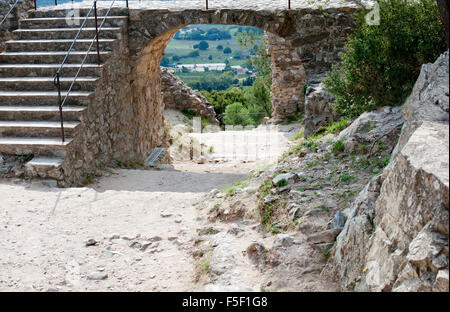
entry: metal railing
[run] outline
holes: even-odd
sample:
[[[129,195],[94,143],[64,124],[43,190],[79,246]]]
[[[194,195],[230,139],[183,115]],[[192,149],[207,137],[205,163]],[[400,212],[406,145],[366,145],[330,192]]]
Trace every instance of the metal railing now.
[[[9,10],[3,18],[1,22],[0,21],[0,26],[2,26],[4,22],[8,17],[14,9],[20,0],[16,0],[14,4],[11,6]]]
[[[97,0],[94,0],[93,4],[85,18],[66,55],[56,73],[54,77],[54,84],[57,89],[58,95],[57,100],[60,114],[61,128],[62,141],[65,142],[64,124],[63,117],[63,107],[84,65],[91,50],[94,43],[96,42],[97,60],[98,65],[102,64],[101,63],[100,54],[98,38],[100,32],[113,6],[116,0],[113,0],[109,8],[104,16],[100,26],[98,26],[97,9]],[[70,54],[90,15],[92,11],[94,11],[95,27],[95,35],[79,67],[77,72],[72,81],[70,86],[65,95],[62,99],[61,92],[61,86],[60,81],[61,75],[61,71]]]

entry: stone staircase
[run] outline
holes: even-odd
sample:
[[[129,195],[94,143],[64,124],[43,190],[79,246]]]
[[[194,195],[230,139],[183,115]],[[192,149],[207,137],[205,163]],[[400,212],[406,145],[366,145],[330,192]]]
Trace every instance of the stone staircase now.
[[[13,39],[5,42],[6,48],[0,55],[0,155],[28,156],[25,159],[33,158],[24,165],[24,176],[62,180],[64,176],[62,165],[68,148],[75,137],[83,120],[82,116],[89,102],[88,98],[95,89],[103,66],[97,64],[97,54],[94,45],[63,108],[64,126],[66,141],[62,143],[61,128],[56,88],[53,83],[53,78],[79,29],[77,25],[68,25],[65,17],[66,10],[33,11],[28,12],[28,17],[19,21],[19,29],[13,31]],[[61,72],[61,85],[63,98],[77,72],[95,33],[95,18],[90,16]],[[127,18],[127,11],[123,9],[112,9],[101,30],[99,38],[101,61],[105,61],[111,52],[113,43],[120,38],[121,30]],[[78,20],[81,25],[89,9],[82,9]],[[103,19],[106,9],[98,9],[99,24]]]

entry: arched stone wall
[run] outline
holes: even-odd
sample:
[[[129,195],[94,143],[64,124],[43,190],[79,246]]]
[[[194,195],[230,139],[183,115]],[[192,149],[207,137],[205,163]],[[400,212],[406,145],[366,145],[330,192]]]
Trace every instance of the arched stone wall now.
[[[356,6],[344,4],[323,9],[308,8],[260,10],[250,9],[172,9],[168,10],[140,9],[129,9],[129,18],[124,26],[111,54],[103,67],[100,79],[94,92],[90,97],[88,109],[83,115],[80,129],[67,153],[64,169],[64,178],[68,184],[73,184],[80,180],[83,174],[98,166],[117,160],[134,162],[146,160],[154,147],[167,146],[168,138],[164,125],[164,106],[162,102],[161,87],[160,62],[167,44],[179,29],[192,24],[219,24],[238,25],[258,27],[268,33],[269,51],[272,56],[273,81],[272,92],[275,119],[282,120],[297,112],[302,110],[304,101],[301,91],[306,82],[330,68],[338,59],[338,54],[344,45],[352,24],[352,14],[358,10]],[[122,13],[123,8],[114,14]]]
[[[163,126],[163,106],[161,97],[159,64],[163,56],[166,45],[178,30],[191,24],[220,24],[250,26],[259,28],[268,33],[269,48],[272,58],[273,87],[272,92],[274,119],[283,120],[303,110],[304,96],[302,90],[308,79],[329,69],[338,59],[338,54],[344,45],[353,21],[352,14],[359,9],[352,6],[344,6],[339,8],[317,9],[310,8],[291,10],[254,10],[232,9],[203,10],[195,9],[161,10],[140,9],[130,10],[128,32],[132,79],[133,101],[137,110],[137,122],[139,135],[142,139],[141,151],[149,150],[153,146],[162,144],[157,134]]]

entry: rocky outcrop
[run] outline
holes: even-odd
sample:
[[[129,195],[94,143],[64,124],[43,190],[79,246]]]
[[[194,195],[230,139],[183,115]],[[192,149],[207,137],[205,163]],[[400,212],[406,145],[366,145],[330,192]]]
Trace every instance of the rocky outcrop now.
[[[376,111],[366,112],[361,115],[347,128],[340,132],[337,139],[342,141],[345,147],[345,151],[349,152],[353,151],[361,153],[371,152],[373,149],[373,144],[382,139],[384,139],[386,146],[394,146],[395,142],[392,141],[398,138],[399,131],[404,122],[404,120],[401,107],[390,107],[386,106],[381,108]]]
[[[408,141],[413,132],[425,121],[444,123],[449,124],[449,53],[448,51],[443,54],[432,64],[424,64],[411,94],[408,98],[403,106],[404,113],[406,121],[403,127],[401,136],[398,144],[393,154],[394,155],[403,148]]]
[[[311,83],[306,90],[305,103],[305,107],[304,109],[305,113],[304,117],[305,125],[305,137],[309,137],[315,134],[315,133],[320,127],[331,123],[335,117],[329,103],[335,99],[328,92],[322,82],[318,82],[316,83]]]
[[[213,106],[208,101],[199,91],[192,89],[184,84],[182,80],[176,77],[171,69],[163,67],[161,67],[161,89],[163,101],[165,108],[168,108],[180,110],[186,109],[215,123],[218,124]]]
[[[392,156],[391,163],[382,174],[374,177],[353,203],[343,230],[337,239],[334,251],[334,265],[342,286],[352,288],[358,291],[449,291],[448,275],[449,195],[449,173],[448,78],[448,51],[433,64],[424,65],[422,71],[411,95],[403,106],[405,122],[399,141]]]

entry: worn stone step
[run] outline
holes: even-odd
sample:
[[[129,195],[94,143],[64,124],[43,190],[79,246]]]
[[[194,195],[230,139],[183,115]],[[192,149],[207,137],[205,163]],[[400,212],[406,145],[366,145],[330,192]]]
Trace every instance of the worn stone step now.
[[[24,167],[26,176],[34,178],[45,178],[43,179],[50,178],[60,180],[63,178],[63,174],[62,165],[64,161],[64,158],[60,157],[34,156],[33,159],[26,163]],[[50,185],[55,185],[56,183],[55,181],[51,182],[51,180],[45,182],[50,182]]]
[[[25,164],[26,167],[33,167],[37,168],[50,169],[57,168],[61,166],[64,160],[64,158],[56,157],[47,157],[39,156],[34,158]]]
[[[38,2],[38,10],[31,10],[27,12],[29,18],[44,18],[59,17],[66,18],[68,11],[67,9],[57,9],[60,4],[56,7],[52,5],[44,7],[40,7]],[[127,17],[129,10],[125,7],[112,7],[109,13],[109,16],[120,16]],[[97,4],[97,14],[99,18],[107,12],[110,4],[109,2],[104,2],[104,4],[100,0]],[[90,8],[79,8],[78,10],[80,17],[85,17],[89,12]],[[92,16],[94,11],[92,11],[90,16]]]
[[[36,157],[37,156],[44,156],[59,157],[64,158],[66,154],[66,147],[72,142],[72,138],[67,138],[63,143],[60,137],[52,137],[54,138],[46,137],[42,138],[34,137],[0,137],[0,154],[13,155],[27,155],[32,154]]]
[[[35,156],[33,159],[26,163],[24,167],[26,176],[36,178],[51,178],[59,180],[63,178],[62,164],[65,158],[57,157]]]
[[[48,105],[57,105],[57,101],[58,93],[55,91],[0,91],[0,106],[6,106],[10,105],[14,106],[23,105],[33,106]],[[89,100],[89,96],[93,93],[88,91],[72,91],[69,95],[64,105],[87,105]],[[61,90],[62,98],[65,97],[67,90]]]
[[[4,52],[0,53],[0,63],[17,64],[47,64],[62,63],[62,62],[67,54],[67,51],[47,51],[25,52],[19,52]],[[72,51],[66,61],[66,64],[72,64],[70,63],[80,64],[83,60],[86,55],[86,51]],[[95,49],[92,49],[88,54],[86,59],[86,63],[97,63],[97,53]],[[102,64],[106,60],[111,52],[105,51],[100,51],[100,60]]]
[[[17,40],[58,39],[69,39],[73,40],[76,36],[80,28],[49,28],[47,29],[18,29],[13,31],[13,39]],[[119,39],[121,35],[121,27],[103,27],[99,33],[99,39]],[[93,39],[96,33],[95,27],[85,27],[81,32],[78,38],[81,39]]]
[[[56,72],[59,68],[61,64],[0,64],[0,77],[45,77],[54,76]],[[80,72],[80,75],[94,77],[100,77],[103,65],[91,64],[84,64]],[[71,77],[75,76],[81,64],[65,64],[60,72],[62,77]]]
[[[54,84],[54,77],[0,77],[0,90],[5,91],[31,91],[35,90],[48,91],[53,91],[58,90]],[[73,84],[72,91],[93,91],[99,78],[97,77],[78,77]],[[61,88],[67,91],[74,80],[74,77],[60,77]]]
[[[50,39],[48,40],[9,40],[5,42],[5,49],[7,52],[20,51],[24,52],[35,51],[68,51],[74,39]],[[73,51],[87,51],[89,48],[93,40],[91,39],[78,39],[73,47]],[[111,51],[114,43],[116,39],[99,39],[99,49],[102,51]],[[92,46],[91,51],[96,51],[96,42]]]
[[[55,28],[73,28],[80,27],[86,17],[80,16],[81,17],[74,18],[68,22],[65,17],[52,17],[32,18],[20,19],[20,28],[25,29],[32,29]],[[106,17],[106,19],[102,27],[121,27],[125,25],[127,21],[128,17],[126,16],[115,16],[111,15]],[[86,22],[85,27],[95,27],[95,18],[91,15]],[[104,16],[98,16],[98,26],[103,20]]]
[[[36,120],[59,121],[60,119],[59,106],[0,106],[0,120]],[[63,119],[69,121],[81,121],[81,115],[87,108],[83,106],[63,106]]]
[[[58,121],[17,121],[0,121],[0,137],[56,137],[61,134],[61,123]],[[64,131],[66,136],[73,136],[74,133],[77,127],[80,123],[75,121],[67,121],[63,123],[64,127]]]

